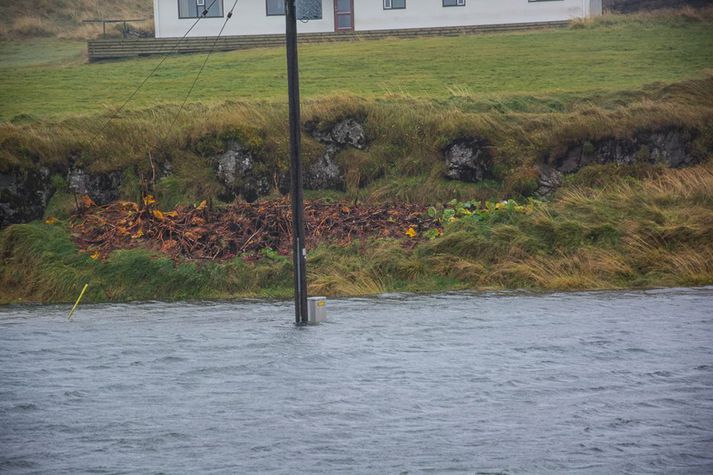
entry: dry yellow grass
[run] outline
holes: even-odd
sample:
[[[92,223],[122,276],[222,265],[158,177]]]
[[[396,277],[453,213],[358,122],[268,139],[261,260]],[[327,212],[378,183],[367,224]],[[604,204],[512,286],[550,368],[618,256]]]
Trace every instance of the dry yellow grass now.
[[[358,296],[377,295],[386,292],[389,286],[385,284],[383,280],[367,273],[354,271],[346,275],[340,272],[324,273],[318,273],[310,275],[309,286],[310,295],[345,295]]]
[[[90,0],[34,0],[15,2],[0,2],[0,38],[20,39],[51,36],[64,39],[83,39],[95,37],[102,33],[102,26],[98,24],[83,24],[83,20],[100,18],[123,19],[133,19],[144,18],[149,21],[135,23],[133,27],[148,30],[153,30],[153,5],[151,0],[114,0],[110,1]],[[115,25],[107,24],[107,33],[116,37],[119,33]]]
[[[647,181],[643,184],[642,191],[647,197],[656,200],[667,198],[673,195],[679,198],[688,199],[710,198],[713,194],[713,167],[710,163],[690,169],[671,170],[660,176]]]
[[[588,247],[577,250],[573,253],[558,253],[554,255],[532,257],[524,260],[507,261],[499,263],[488,275],[483,277],[483,282],[497,283],[505,288],[516,288],[521,287],[546,289],[550,290],[563,289],[596,289],[617,288],[621,286],[618,282],[632,273],[632,269],[623,256],[609,250]]]

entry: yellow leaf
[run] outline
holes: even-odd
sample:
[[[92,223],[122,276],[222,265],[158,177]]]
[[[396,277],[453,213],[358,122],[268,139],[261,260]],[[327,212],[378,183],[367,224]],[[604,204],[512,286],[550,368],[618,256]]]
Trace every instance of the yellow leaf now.
[[[204,200],[200,202],[200,204],[195,208],[200,211],[204,210],[207,206],[207,202],[208,201]]]
[[[90,258],[94,260],[98,260],[101,256],[100,252],[97,250],[95,250],[90,256]]]
[[[156,203],[156,199],[155,198],[153,195],[148,195],[144,197],[144,204],[148,206]]]
[[[164,214],[159,210],[153,210],[152,213],[153,216],[159,220],[161,220],[161,221],[165,219]]]
[[[45,221],[45,224],[52,225],[57,223],[57,219],[53,216],[49,216]]]
[[[409,227],[405,234],[411,238],[414,238],[417,234],[416,230],[412,227]]]
[[[137,204],[133,202],[119,202],[119,206],[124,210],[129,211],[134,211],[138,212],[139,208]]]
[[[164,213],[165,216],[168,217],[174,218],[178,217],[178,215],[177,211],[172,211]]]
[[[131,236],[132,239],[138,239],[142,237],[143,237],[144,234],[143,229],[139,229],[136,233]]]

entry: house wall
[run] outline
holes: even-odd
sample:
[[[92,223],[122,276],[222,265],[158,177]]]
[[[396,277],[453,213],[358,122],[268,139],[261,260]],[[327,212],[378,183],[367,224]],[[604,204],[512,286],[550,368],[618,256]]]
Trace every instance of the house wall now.
[[[442,0],[406,0],[406,9],[383,10],[383,0],[355,0],[355,30],[373,30],[407,28],[423,28],[445,26],[458,26],[540,22],[567,20],[584,16],[583,7],[588,0],[558,0],[531,2],[527,0],[466,0],[466,5],[458,7],[442,7]]]
[[[601,0],[556,0],[540,1],[518,0],[466,0],[466,6],[456,7],[442,7],[442,0],[406,0],[406,9],[384,10],[382,0],[354,0],[354,25],[356,31],[408,28],[422,28],[448,26],[460,26],[559,21],[601,14]],[[265,0],[239,0],[234,16],[227,24],[223,36],[237,35],[280,34],[285,30],[285,16],[267,16]],[[182,37],[196,19],[178,19],[178,0],[154,0],[154,12],[156,20],[156,37]],[[334,32],[334,0],[323,0],[323,11],[322,20],[312,20],[298,23],[298,32]],[[226,18],[203,18],[188,36],[216,36]],[[226,14],[234,0],[223,0]]]
[[[223,33],[224,36],[239,35],[280,34],[285,32],[285,16],[266,16],[266,0],[238,0],[234,15],[228,22]],[[154,0],[155,31],[156,37],[182,37],[197,19],[178,19],[178,0]],[[322,20],[310,20],[306,22],[298,22],[298,32],[334,32],[334,5],[332,0],[323,0]],[[225,21],[225,18],[202,18],[188,36],[216,36]],[[233,5],[234,0],[223,0],[225,15]],[[208,5],[213,0],[205,0]]]

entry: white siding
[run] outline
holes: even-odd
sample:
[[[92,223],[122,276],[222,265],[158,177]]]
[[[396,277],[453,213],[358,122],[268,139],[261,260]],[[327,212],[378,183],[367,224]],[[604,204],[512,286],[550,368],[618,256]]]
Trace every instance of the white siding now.
[[[228,22],[223,34],[224,36],[239,35],[278,34],[285,32],[285,16],[266,16],[266,0],[239,0],[233,16]],[[178,19],[178,0],[155,0],[155,9],[156,37],[182,37],[197,19]],[[323,0],[322,20],[310,20],[306,23],[298,22],[298,32],[330,32],[334,30],[333,9],[333,2],[329,0]],[[191,31],[190,36],[216,36],[225,21],[225,18],[205,18],[200,20],[195,28]],[[225,13],[232,7],[234,0],[223,0]],[[209,4],[213,0],[205,0]]]
[[[356,31],[409,28],[422,28],[448,26],[461,26],[558,21],[601,14],[601,0],[561,0],[539,1],[517,0],[466,0],[466,7],[442,7],[442,0],[406,0],[406,9],[383,10],[383,0],[354,0],[354,23]],[[229,21],[223,34],[227,36],[234,35],[280,34],[285,30],[285,16],[267,16],[265,0],[239,0],[234,17]],[[178,0],[154,0],[156,37],[182,37],[196,19],[178,19]],[[312,20],[298,23],[298,31],[303,32],[334,32],[334,0],[323,0],[323,11],[322,20]],[[191,31],[190,36],[215,36],[224,22],[225,18],[205,18]],[[235,0],[223,0],[226,14]]]
[[[373,30],[407,28],[421,28],[447,26],[459,26],[540,22],[567,20],[583,16],[584,0],[560,0],[533,2],[526,0],[466,0],[466,5],[461,7],[442,7],[442,0],[406,0],[406,9],[383,10],[383,0],[355,0],[355,30]]]

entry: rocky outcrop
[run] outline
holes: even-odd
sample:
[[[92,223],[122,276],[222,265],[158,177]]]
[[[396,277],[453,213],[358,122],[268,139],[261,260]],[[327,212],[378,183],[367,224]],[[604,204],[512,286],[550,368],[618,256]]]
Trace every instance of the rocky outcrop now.
[[[700,161],[693,151],[692,142],[696,136],[696,132],[679,129],[668,129],[666,130],[641,132],[630,138],[610,138],[594,141],[587,141],[569,146],[564,152],[554,153],[547,157],[546,163],[540,165],[539,187],[537,194],[542,197],[551,195],[561,184],[563,175],[577,172],[584,167],[591,164],[608,164],[629,165],[637,163],[659,165],[675,168],[690,166]]]
[[[539,167],[539,186],[535,194],[537,197],[544,198],[549,196],[561,186],[563,177],[563,174],[559,171],[545,164],[541,164]]]
[[[484,139],[469,139],[467,140],[459,140],[452,143],[447,147],[444,152],[446,165],[446,177],[450,179],[471,182],[476,182],[481,181],[490,176],[492,161],[491,147]]]
[[[367,147],[367,139],[363,126],[353,119],[346,119],[339,122],[326,132],[317,130],[308,124],[307,129],[313,137],[326,145],[323,155],[308,167],[304,176],[304,186],[308,189],[344,189],[344,173],[337,163],[336,158],[340,151],[348,147],[352,147],[362,150]]]
[[[304,175],[304,187],[311,190],[334,189],[343,190],[345,185],[344,174],[335,159],[340,150],[329,144],[323,155],[309,166]]]
[[[261,169],[258,159],[246,148],[236,141],[231,141],[226,144],[224,153],[212,158],[218,179],[226,191],[219,197],[229,202],[241,195],[246,201],[251,202],[271,192],[273,179],[266,171]],[[321,157],[307,167],[304,173],[304,186],[308,189],[344,189],[344,175],[336,161],[337,154],[346,147],[366,148],[366,135],[362,125],[352,119],[345,119],[326,131],[320,131],[308,124],[307,129],[310,134],[325,145],[325,150]],[[289,192],[289,177],[279,176],[277,185],[282,192]]]
[[[28,169],[12,169],[8,172],[0,174],[0,228],[12,224],[26,222],[41,218],[53,191],[50,181],[50,170],[46,168],[39,168],[38,170]]]
[[[249,151],[236,141],[232,141],[227,144],[225,152],[215,158],[216,171],[218,179],[225,188],[225,192],[221,195],[221,199],[231,201],[241,195],[246,201],[251,202],[270,193],[271,187],[267,176],[256,171],[255,159]]]
[[[87,195],[96,203],[101,205],[109,203],[119,198],[119,191],[122,181],[122,172],[118,171],[100,174],[91,174],[80,168],[72,168],[67,173],[67,182],[70,192],[80,195]]]
[[[310,124],[306,124],[306,128],[312,135],[316,139],[325,144],[330,144],[340,147],[351,146],[358,149],[362,149],[366,148],[367,142],[366,134],[362,125],[354,119],[348,118],[337,123],[330,129],[326,131],[320,131]]]
[[[91,174],[80,168],[72,168],[68,171],[59,169],[51,170],[45,167],[37,169],[13,169],[6,173],[0,174],[0,227],[16,223],[28,222],[42,217],[52,195],[56,191],[50,179],[51,174],[65,175],[69,191],[78,195],[87,195],[98,204],[107,204],[119,198],[119,191],[122,181],[122,173],[117,171],[103,174]]]
[[[671,129],[666,131],[642,132],[630,138],[609,138],[602,140],[577,144],[569,147],[564,154],[549,157],[548,163],[562,173],[572,173],[589,164],[625,164],[642,163],[659,164],[674,168],[692,165],[698,161],[692,150],[691,143],[695,133],[678,129]]]

